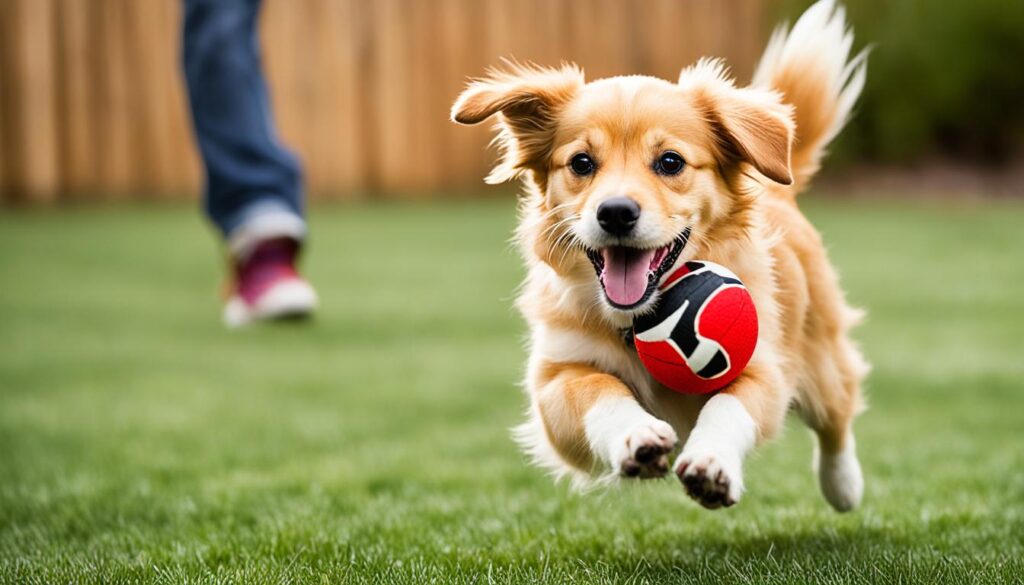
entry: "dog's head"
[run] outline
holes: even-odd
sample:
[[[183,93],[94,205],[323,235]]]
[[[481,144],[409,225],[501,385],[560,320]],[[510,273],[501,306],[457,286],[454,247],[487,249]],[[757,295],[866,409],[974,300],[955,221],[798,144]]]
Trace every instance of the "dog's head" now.
[[[499,182],[522,176],[535,188],[536,225],[528,236],[538,256],[562,274],[580,274],[581,266],[592,265],[610,310],[634,315],[651,306],[660,277],[681,260],[689,241],[711,243],[747,226],[745,212],[751,207],[750,167],[777,184],[791,184],[790,157],[793,127],[790,109],[771,91],[735,87],[717,62],[703,61],[683,71],[677,84],[645,76],[618,77],[586,83],[581,70],[568,64],[556,69],[510,64],[471,84],[452,107],[453,121],[474,125],[496,115],[502,159],[487,180]]]

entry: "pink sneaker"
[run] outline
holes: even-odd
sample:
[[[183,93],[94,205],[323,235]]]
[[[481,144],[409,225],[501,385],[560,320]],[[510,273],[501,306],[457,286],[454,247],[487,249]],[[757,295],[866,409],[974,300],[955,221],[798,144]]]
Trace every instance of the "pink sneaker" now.
[[[313,288],[296,271],[295,264],[299,243],[289,238],[280,238],[260,242],[246,259],[235,264],[233,288],[230,299],[224,309],[223,318],[227,327],[239,327],[255,321],[304,318],[310,316],[318,304],[317,296]]]

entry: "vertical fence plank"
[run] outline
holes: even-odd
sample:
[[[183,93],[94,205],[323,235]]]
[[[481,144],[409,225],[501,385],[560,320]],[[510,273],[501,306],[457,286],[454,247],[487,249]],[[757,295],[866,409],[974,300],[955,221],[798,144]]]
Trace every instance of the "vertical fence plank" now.
[[[167,145],[159,136],[157,117],[163,115],[156,111],[160,101],[159,91],[160,73],[154,69],[154,58],[158,56],[160,48],[155,46],[161,41],[155,30],[158,22],[153,19],[155,3],[129,0],[121,5],[123,16],[119,23],[124,29],[120,32],[123,56],[119,64],[125,68],[124,116],[131,122],[128,128],[128,141],[127,166],[130,171],[128,180],[136,197],[143,198],[152,197],[159,188],[160,160]]]
[[[300,13],[292,3],[285,1],[265,1],[260,17],[261,27],[261,56],[269,83],[270,98],[278,131],[283,142],[290,148],[304,155],[304,115],[305,111],[303,77],[312,64],[298,52],[301,48]],[[310,170],[308,160],[304,160],[305,179],[308,186]]]
[[[406,105],[409,112],[409,127],[404,138],[406,157],[416,163],[404,166],[407,174],[402,189],[414,189],[420,193],[429,193],[439,187],[445,151],[445,111],[436,71],[431,65],[437,62],[436,42],[433,34],[437,7],[431,3],[403,0],[405,6],[403,11],[408,17],[408,41],[406,66],[408,71],[409,99]]]
[[[130,72],[128,61],[126,0],[95,0],[96,10],[91,14],[98,37],[98,50],[93,67],[98,97],[95,113],[97,126],[95,146],[98,158],[98,169],[102,190],[98,195],[102,197],[123,198],[133,194],[136,186],[132,182],[132,129],[138,121],[130,119]]]
[[[329,10],[324,20],[328,25],[321,30],[326,54],[331,56],[329,67],[322,73],[329,83],[325,87],[325,108],[332,114],[324,126],[331,153],[328,164],[332,167],[332,196],[350,194],[365,187],[365,180],[362,173],[364,156],[362,138],[368,124],[360,110],[360,95],[365,93],[362,64],[360,60],[361,35],[367,31],[360,31],[356,5],[362,3],[358,0],[340,0],[328,3]]]
[[[486,144],[489,131],[485,126],[456,128],[448,119],[450,107],[469,78],[481,75],[488,62],[488,58],[483,49],[487,32],[485,28],[485,6],[483,2],[467,3],[463,0],[442,0],[438,7],[438,24],[436,42],[439,48],[439,62],[432,68],[438,75],[440,83],[435,91],[441,103],[432,114],[442,123],[440,134],[446,137],[443,161],[445,178],[443,186],[450,189],[456,187],[477,191],[481,189],[492,153],[484,152],[482,146]]]
[[[4,93],[5,175],[7,183],[1,190],[12,200],[51,201],[57,196],[60,182],[60,156],[58,145],[56,114],[56,25],[53,0],[4,0],[0,34],[0,67]]]
[[[94,113],[96,102],[93,64],[96,58],[96,35],[89,18],[90,4],[76,0],[61,0],[57,3],[58,35],[57,43],[58,57],[57,72],[60,82],[58,118],[62,164],[61,173],[61,189],[71,195],[85,196],[98,191],[101,187],[96,171],[98,159],[94,143],[96,131]]]
[[[130,70],[127,97],[127,105],[133,122],[130,133],[132,149],[129,160],[134,176],[132,180],[133,187],[142,197],[158,197],[167,190],[174,173],[172,154],[174,146],[170,139],[168,124],[168,113],[172,91],[170,80],[174,62],[168,59],[175,45],[161,3],[134,1],[124,7],[126,11],[124,23],[126,28],[124,38],[126,58],[123,64]]]
[[[401,0],[379,0],[374,3],[374,23],[378,32],[373,41],[374,59],[371,66],[375,69],[371,74],[373,85],[370,89],[376,104],[374,119],[378,136],[375,160],[375,181],[384,191],[397,191],[409,186],[407,166],[416,162],[410,160],[406,132],[412,122],[409,109],[405,105],[412,95],[408,70],[408,19]],[[401,75],[393,74],[400,71]]]
[[[328,19],[330,15],[330,0],[310,0],[301,22],[300,35],[298,39],[299,53],[309,56],[305,68],[308,72],[303,84],[306,113],[302,118],[304,138],[303,143],[303,155],[310,173],[309,180],[310,193],[327,194],[337,183],[336,170],[330,161],[337,155],[332,134],[337,113],[330,103],[330,93],[336,82],[326,77],[338,57],[332,53],[329,38]]]
[[[10,82],[6,75],[5,61],[3,52],[8,49],[0,38],[0,204],[7,198],[6,193],[10,187],[6,172],[8,153],[6,124],[5,120],[8,111],[6,93],[5,89],[10,87]],[[7,10],[0,4],[0,34],[4,34],[6,15]]]

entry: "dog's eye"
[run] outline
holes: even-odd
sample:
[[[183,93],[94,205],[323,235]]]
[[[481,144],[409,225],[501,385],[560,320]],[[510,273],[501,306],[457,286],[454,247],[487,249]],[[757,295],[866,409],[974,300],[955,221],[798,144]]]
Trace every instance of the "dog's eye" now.
[[[654,170],[658,173],[664,175],[675,175],[681,172],[685,166],[685,162],[680,154],[673,151],[667,151],[660,156],[654,163]]]
[[[570,161],[569,165],[574,174],[581,176],[587,176],[593,173],[596,169],[596,164],[588,154],[584,153],[580,153],[573,156]]]

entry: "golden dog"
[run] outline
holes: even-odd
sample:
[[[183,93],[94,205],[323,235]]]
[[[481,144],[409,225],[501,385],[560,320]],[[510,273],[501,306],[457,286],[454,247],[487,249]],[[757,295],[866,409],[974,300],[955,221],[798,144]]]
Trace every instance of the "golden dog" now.
[[[677,83],[641,75],[587,81],[575,65],[547,68],[510,63],[471,83],[451,109],[454,122],[473,125],[495,116],[502,155],[488,182],[521,178],[525,186],[518,237],[529,271],[517,304],[532,329],[526,385],[530,396],[529,420],[516,431],[518,439],[539,463],[579,479],[619,476],[649,478],[667,474],[669,457],[681,438],[684,444],[672,467],[690,496],[707,508],[733,505],[743,494],[742,461],[752,447],[777,435],[791,406],[818,436],[817,466],[822,493],[835,509],[848,510],[859,504],[864,486],[850,425],[861,407],[860,384],[869,367],[847,334],[860,314],[848,306],[819,235],[798,209],[795,198],[818,169],[824,150],[845,123],[865,81],[865,53],[849,59],[852,40],[842,8],[823,0],[808,9],[790,32],[781,27],[772,37],[749,87],[736,87],[719,61],[705,59],[683,70]],[[726,265],[743,280],[755,301],[761,327],[753,359],[738,379],[711,397],[678,394],[653,381],[623,337],[635,315],[651,310],[658,298],[657,280],[675,266],[695,258]]]

